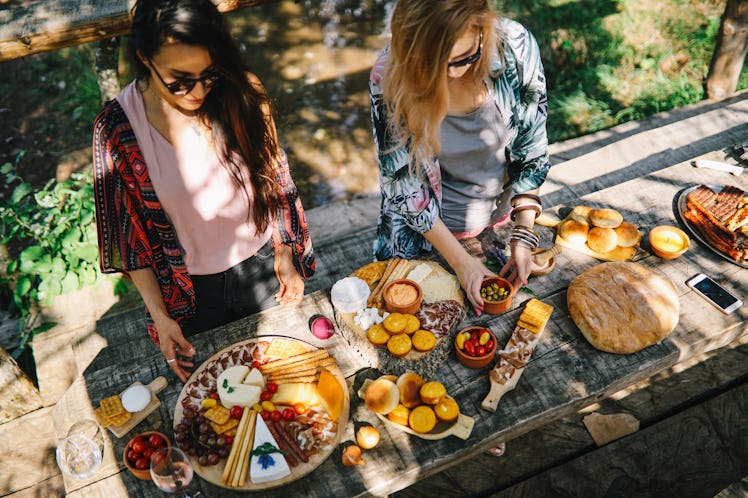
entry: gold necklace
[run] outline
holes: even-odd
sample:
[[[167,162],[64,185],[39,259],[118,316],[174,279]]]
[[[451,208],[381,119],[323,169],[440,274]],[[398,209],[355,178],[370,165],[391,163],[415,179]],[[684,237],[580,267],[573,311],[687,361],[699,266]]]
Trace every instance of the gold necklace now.
[[[197,115],[187,116],[172,105],[155,92],[154,92],[149,85],[148,91],[156,97],[161,104],[162,112],[166,109],[165,113],[170,113],[175,114],[178,118],[187,123],[196,136],[203,137],[203,130],[198,119]]]

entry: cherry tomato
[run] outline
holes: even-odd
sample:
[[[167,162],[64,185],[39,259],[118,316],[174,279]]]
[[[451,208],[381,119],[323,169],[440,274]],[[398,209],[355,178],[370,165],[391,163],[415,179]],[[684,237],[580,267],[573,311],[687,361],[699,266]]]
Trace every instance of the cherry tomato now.
[[[272,393],[271,393],[268,391],[263,391],[260,397],[262,401],[269,401],[272,397]]]
[[[295,403],[293,409],[294,407],[294,411],[298,414],[302,414],[306,412],[306,406],[302,403]]]
[[[217,400],[219,400],[219,394],[216,392],[212,392],[209,396],[209,398]]]
[[[133,466],[139,457],[139,454],[135,452],[132,450],[128,450],[127,453],[127,458],[130,464],[131,463]]]
[[[145,449],[142,454],[143,458],[150,460],[150,459],[154,452],[154,449],[153,449],[149,447]]]
[[[476,340],[479,338],[481,331],[480,329],[476,329],[471,331],[471,340]]]
[[[278,385],[276,383],[272,382],[268,382],[266,388],[268,392],[272,393],[276,393],[278,389]]]
[[[145,448],[145,445],[142,440],[138,439],[131,444],[131,450],[138,454],[142,454]]]
[[[151,461],[155,464],[157,464],[166,457],[166,453],[164,452],[154,452],[152,456],[151,457]]]
[[[283,419],[289,421],[294,419],[296,414],[295,410],[292,408],[286,408],[282,411],[282,415]]]
[[[270,415],[271,419],[275,422],[279,422],[281,420],[282,416],[281,412],[276,410],[276,411],[271,412]]]
[[[135,463],[135,468],[140,470],[144,470],[149,468],[149,461],[145,458],[139,458]]]
[[[259,361],[255,360],[254,362],[253,360],[251,367],[255,369],[259,369],[261,368],[261,364]]]
[[[234,439],[234,437],[229,435],[223,435],[224,438],[227,444],[227,445],[231,445],[233,443]]]
[[[469,341],[465,342],[464,346],[464,350],[466,354],[470,356],[474,356],[475,354],[475,348],[474,344],[471,339],[471,341]]]
[[[494,341],[493,339],[489,339],[489,340],[485,345],[486,351],[489,352],[493,350],[494,348]]]
[[[241,419],[243,415],[243,407],[236,405],[234,405],[230,410],[230,416],[235,419]]]
[[[476,349],[476,356],[477,356],[481,357],[486,355],[486,350],[485,346],[478,346]]]
[[[151,447],[152,448],[157,449],[161,447],[164,443],[163,438],[157,434],[152,434],[148,439],[148,443]]]
[[[267,420],[270,418],[271,414],[272,413],[266,410],[263,410],[260,414],[263,419],[263,420]]]

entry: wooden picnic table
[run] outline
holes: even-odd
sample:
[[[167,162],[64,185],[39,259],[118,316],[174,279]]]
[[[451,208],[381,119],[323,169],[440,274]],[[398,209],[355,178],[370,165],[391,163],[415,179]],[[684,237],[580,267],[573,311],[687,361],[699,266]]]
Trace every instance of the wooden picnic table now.
[[[316,312],[334,318],[327,289],[337,280],[369,261],[374,227],[367,227],[342,240],[330,241],[317,247],[318,271],[301,306],[278,307],[194,337],[198,364],[223,348],[248,337],[279,334],[299,338],[331,350],[348,380],[351,401],[349,422],[343,429],[342,442],[353,441],[355,424],[367,422],[378,428],[383,438],[377,447],[363,454],[367,465],[350,468],[341,465],[339,447],[320,467],[306,477],[279,489],[263,492],[262,496],[383,496],[468,459],[497,444],[557,420],[691,357],[723,346],[747,333],[748,305],[727,317],[685,287],[686,278],[703,271],[743,298],[748,297],[748,272],[693,239],[690,249],[678,259],[662,260],[650,254],[645,240],[635,260],[672,280],[680,294],[680,323],[668,338],[635,354],[619,355],[600,352],[589,345],[568,315],[565,292],[571,279],[600,261],[569,250],[558,256],[555,270],[545,277],[532,279],[528,285],[535,297],[555,307],[545,332],[516,389],[503,397],[495,414],[479,408],[490,387],[486,370],[467,370],[452,353],[434,376],[458,402],[462,412],[476,420],[471,436],[466,440],[451,437],[430,442],[382,424],[355,395],[365,379],[380,375],[337,334],[327,341],[318,341],[308,332],[307,319]],[[578,204],[615,208],[645,233],[656,224],[680,224],[674,210],[674,199],[684,189],[702,183],[716,185],[732,184],[748,191],[747,175],[736,177],[710,170],[696,170],[687,161],[655,168],[635,165],[612,172],[593,164],[573,176],[562,168],[552,173],[548,186],[556,205],[546,211],[563,218],[566,209]],[[77,419],[89,415],[102,398],[120,392],[134,381],[147,383],[160,374],[168,377],[169,385],[160,395],[161,406],[132,432],[157,429],[172,436],[172,414],[182,383],[171,373],[158,349],[145,337],[143,321],[123,321],[116,316],[99,323],[97,332],[109,342],[55,407],[55,425],[59,435]],[[65,481],[69,497],[94,496],[117,485],[133,496],[162,496],[152,482],[136,480],[120,462],[126,439],[107,439],[103,468],[88,481]],[[470,311],[460,327],[477,323],[489,327],[497,336],[499,345],[505,344],[530,293],[518,293],[511,311],[502,315],[477,317]],[[232,492],[196,478],[196,485],[207,496],[233,496]],[[545,246],[553,239],[553,229],[539,227]],[[716,150],[705,158],[722,159],[722,153]],[[569,181],[586,175],[589,179],[573,184]]]

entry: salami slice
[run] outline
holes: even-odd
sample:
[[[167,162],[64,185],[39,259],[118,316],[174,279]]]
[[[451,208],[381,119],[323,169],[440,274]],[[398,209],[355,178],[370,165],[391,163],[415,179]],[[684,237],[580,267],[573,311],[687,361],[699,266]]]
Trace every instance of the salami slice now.
[[[424,303],[416,315],[421,322],[421,327],[432,332],[438,339],[447,336],[451,330],[454,323],[460,319],[463,309],[461,304],[453,300],[446,300],[432,303]]]

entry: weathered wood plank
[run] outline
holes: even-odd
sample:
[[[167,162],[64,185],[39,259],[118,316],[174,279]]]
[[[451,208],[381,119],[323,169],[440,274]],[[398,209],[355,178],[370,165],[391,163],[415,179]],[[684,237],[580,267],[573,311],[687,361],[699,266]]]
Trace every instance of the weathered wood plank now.
[[[42,401],[38,391],[26,374],[20,368],[14,359],[4,348],[0,346],[0,424],[6,423],[41,407]]]
[[[58,474],[19,491],[6,495],[9,498],[32,498],[49,497],[64,496],[64,486],[62,476]]]
[[[129,10],[135,2],[131,0],[88,0],[84,1],[56,0],[47,0],[36,2],[27,2],[25,6],[0,10],[0,62],[46,51],[82,44],[126,34],[130,29],[131,21],[129,15]],[[279,0],[214,0],[220,11],[227,12],[242,8],[274,2]]]

